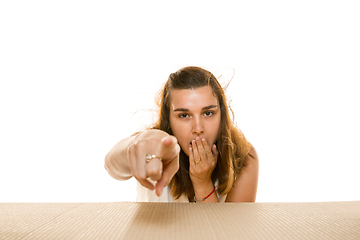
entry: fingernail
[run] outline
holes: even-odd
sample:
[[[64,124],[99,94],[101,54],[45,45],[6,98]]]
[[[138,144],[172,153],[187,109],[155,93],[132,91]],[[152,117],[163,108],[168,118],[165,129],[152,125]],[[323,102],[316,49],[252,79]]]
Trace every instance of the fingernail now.
[[[192,147],[191,148],[190,146],[189,151],[192,152]]]
[[[205,142],[205,138],[200,139],[203,141],[201,142]]]

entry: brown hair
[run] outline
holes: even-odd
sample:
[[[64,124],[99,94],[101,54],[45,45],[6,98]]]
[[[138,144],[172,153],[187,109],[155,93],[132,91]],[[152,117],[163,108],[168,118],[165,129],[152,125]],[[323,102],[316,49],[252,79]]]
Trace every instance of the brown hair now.
[[[223,89],[213,74],[207,70],[197,67],[185,67],[169,75],[168,79],[159,95],[158,104],[160,109],[158,121],[152,128],[162,130],[173,135],[170,125],[170,95],[172,89],[194,89],[205,86],[210,86],[218,100],[220,106],[221,116],[221,122],[220,133],[216,143],[219,153],[217,164],[212,174],[212,179],[213,183],[218,182],[218,187],[217,192],[220,194],[228,194],[232,188],[233,184],[241,169],[245,164],[245,156],[249,153],[250,145],[241,131],[235,125],[229,114],[232,110],[227,104],[225,93]],[[194,196],[194,191],[189,173],[189,158],[181,149],[179,160],[180,168],[171,181],[170,184],[171,193],[175,198],[179,198],[184,193],[190,197]]]

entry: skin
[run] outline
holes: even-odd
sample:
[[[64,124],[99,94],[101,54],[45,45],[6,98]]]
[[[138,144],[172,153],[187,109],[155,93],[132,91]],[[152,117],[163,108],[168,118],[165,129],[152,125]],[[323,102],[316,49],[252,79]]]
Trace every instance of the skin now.
[[[170,121],[171,128],[181,147],[185,153],[189,156],[190,166],[190,175],[195,191],[195,195],[201,198],[205,197],[205,192],[210,193],[213,188],[213,184],[211,179],[211,175],[216,165],[218,152],[214,143],[219,135],[221,118],[221,113],[217,98],[214,94],[210,86],[205,86],[196,89],[172,90],[171,94]],[[207,192],[207,188],[211,190]]]
[[[147,130],[124,139],[117,143],[109,152],[105,158],[105,168],[112,177],[119,180],[124,180],[135,177],[139,183],[150,190],[154,190],[159,197],[162,194],[164,187],[168,185],[173,177],[179,169],[179,158],[180,146],[189,157],[190,169],[190,177],[193,184],[196,198],[201,199],[207,196],[214,188],[213,184],[211,180],[211,175],[215,167],[218,154],[215,142],[219,133],[220,126],[221,112],[218,105],[218,101],[212,91],[211,87],[206,86],[194,89],[176,90],[171,90],[170,113],[170,123],[174,136],[171,136],[165,132],[160,130]],[[237,178],[232,189],[225,200],[228,202],[255,202],[257,189],[259,165],[257,154],[253,146],[246,160],[247,166],[243,168],[240,174]],[[218,202],[217,194],[212,194],[203,202]],[[144,160],[149,153],[158,156],[148,163]],[[156,181],[154,186],[148,179]]]
[[[130,177],[133,176],[145,187],[151,190],[155,189],[158,196],[162,194],[163,190],[170,182],[172,178],[179,169],[179,157],[180,147],[175,137],[169,135],[165,132],[160,130],[148,130],[137,135],[134,139],[130,140],[130,143],[127,148],[127,156],[118,161],[123,162],[127,159],[130,172]],[[148,153],[154,154],[158,157],[153,159],[148,163],[146,163],[145,158]],[[118,145],[120,148],[120,152],[124,152],[123,142]],[[155,186],[147,179],[149,178],[157,182]],[[112,172],[112,167],[108,168],[111,172]],[[124,173],[120,171],[120,176]],[[110,161],[111,157],[107,159]]]
[[[218,101],[216,97],[213,93],[211,87],[207,86],[194,89],[172,90],[171,94],[170,125],[174,135],[178,139],[180,146],[189,157],[190,147],[202,142],[196,141],[197,136],[199,139],[205,138],[208,142],[210,146],[213,146],[219,134],[221,117],[220,108],[218,105]]]

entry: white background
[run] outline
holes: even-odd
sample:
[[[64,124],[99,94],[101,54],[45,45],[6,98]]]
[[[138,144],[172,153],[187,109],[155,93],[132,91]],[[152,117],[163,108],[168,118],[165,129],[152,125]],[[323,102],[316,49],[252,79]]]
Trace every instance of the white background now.
[[[135,181],[120,182],[111,178],[103,168],[103,161],[107,152],[116,142],[151,123],[155,95],[171,72],[188,65],[201,66],[215,73],[225,69],[224,82],[229,81],[233,68],[236,72],[227,92],[236,116],[236,121],[248,139],[256,148],[260,157],[260,175],[257,201],[262,202],[343,201],[360,199],[359,183],[360,141],[359,91],[360,69],[360,10],[358,1],[339,0],[331,1],[177,1],[45,1],[14,1],[0,3],[0,186],[0,202],[63,202],[132,201],[136,198]]]

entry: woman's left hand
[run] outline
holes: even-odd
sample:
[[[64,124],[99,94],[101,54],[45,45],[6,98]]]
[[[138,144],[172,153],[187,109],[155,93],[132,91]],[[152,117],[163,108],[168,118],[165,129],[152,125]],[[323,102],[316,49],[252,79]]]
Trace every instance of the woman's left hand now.
[[[189,168],[190,175],[194,188],[200,187],[212,181],[211,178],[212,173],[216,166],[217,162],[217,158],[219,153],[217,149],[215,144],[210,148],[207,141],[203,138],[198,137],[192,141],[192,145],[189,150],[190,170]]]

